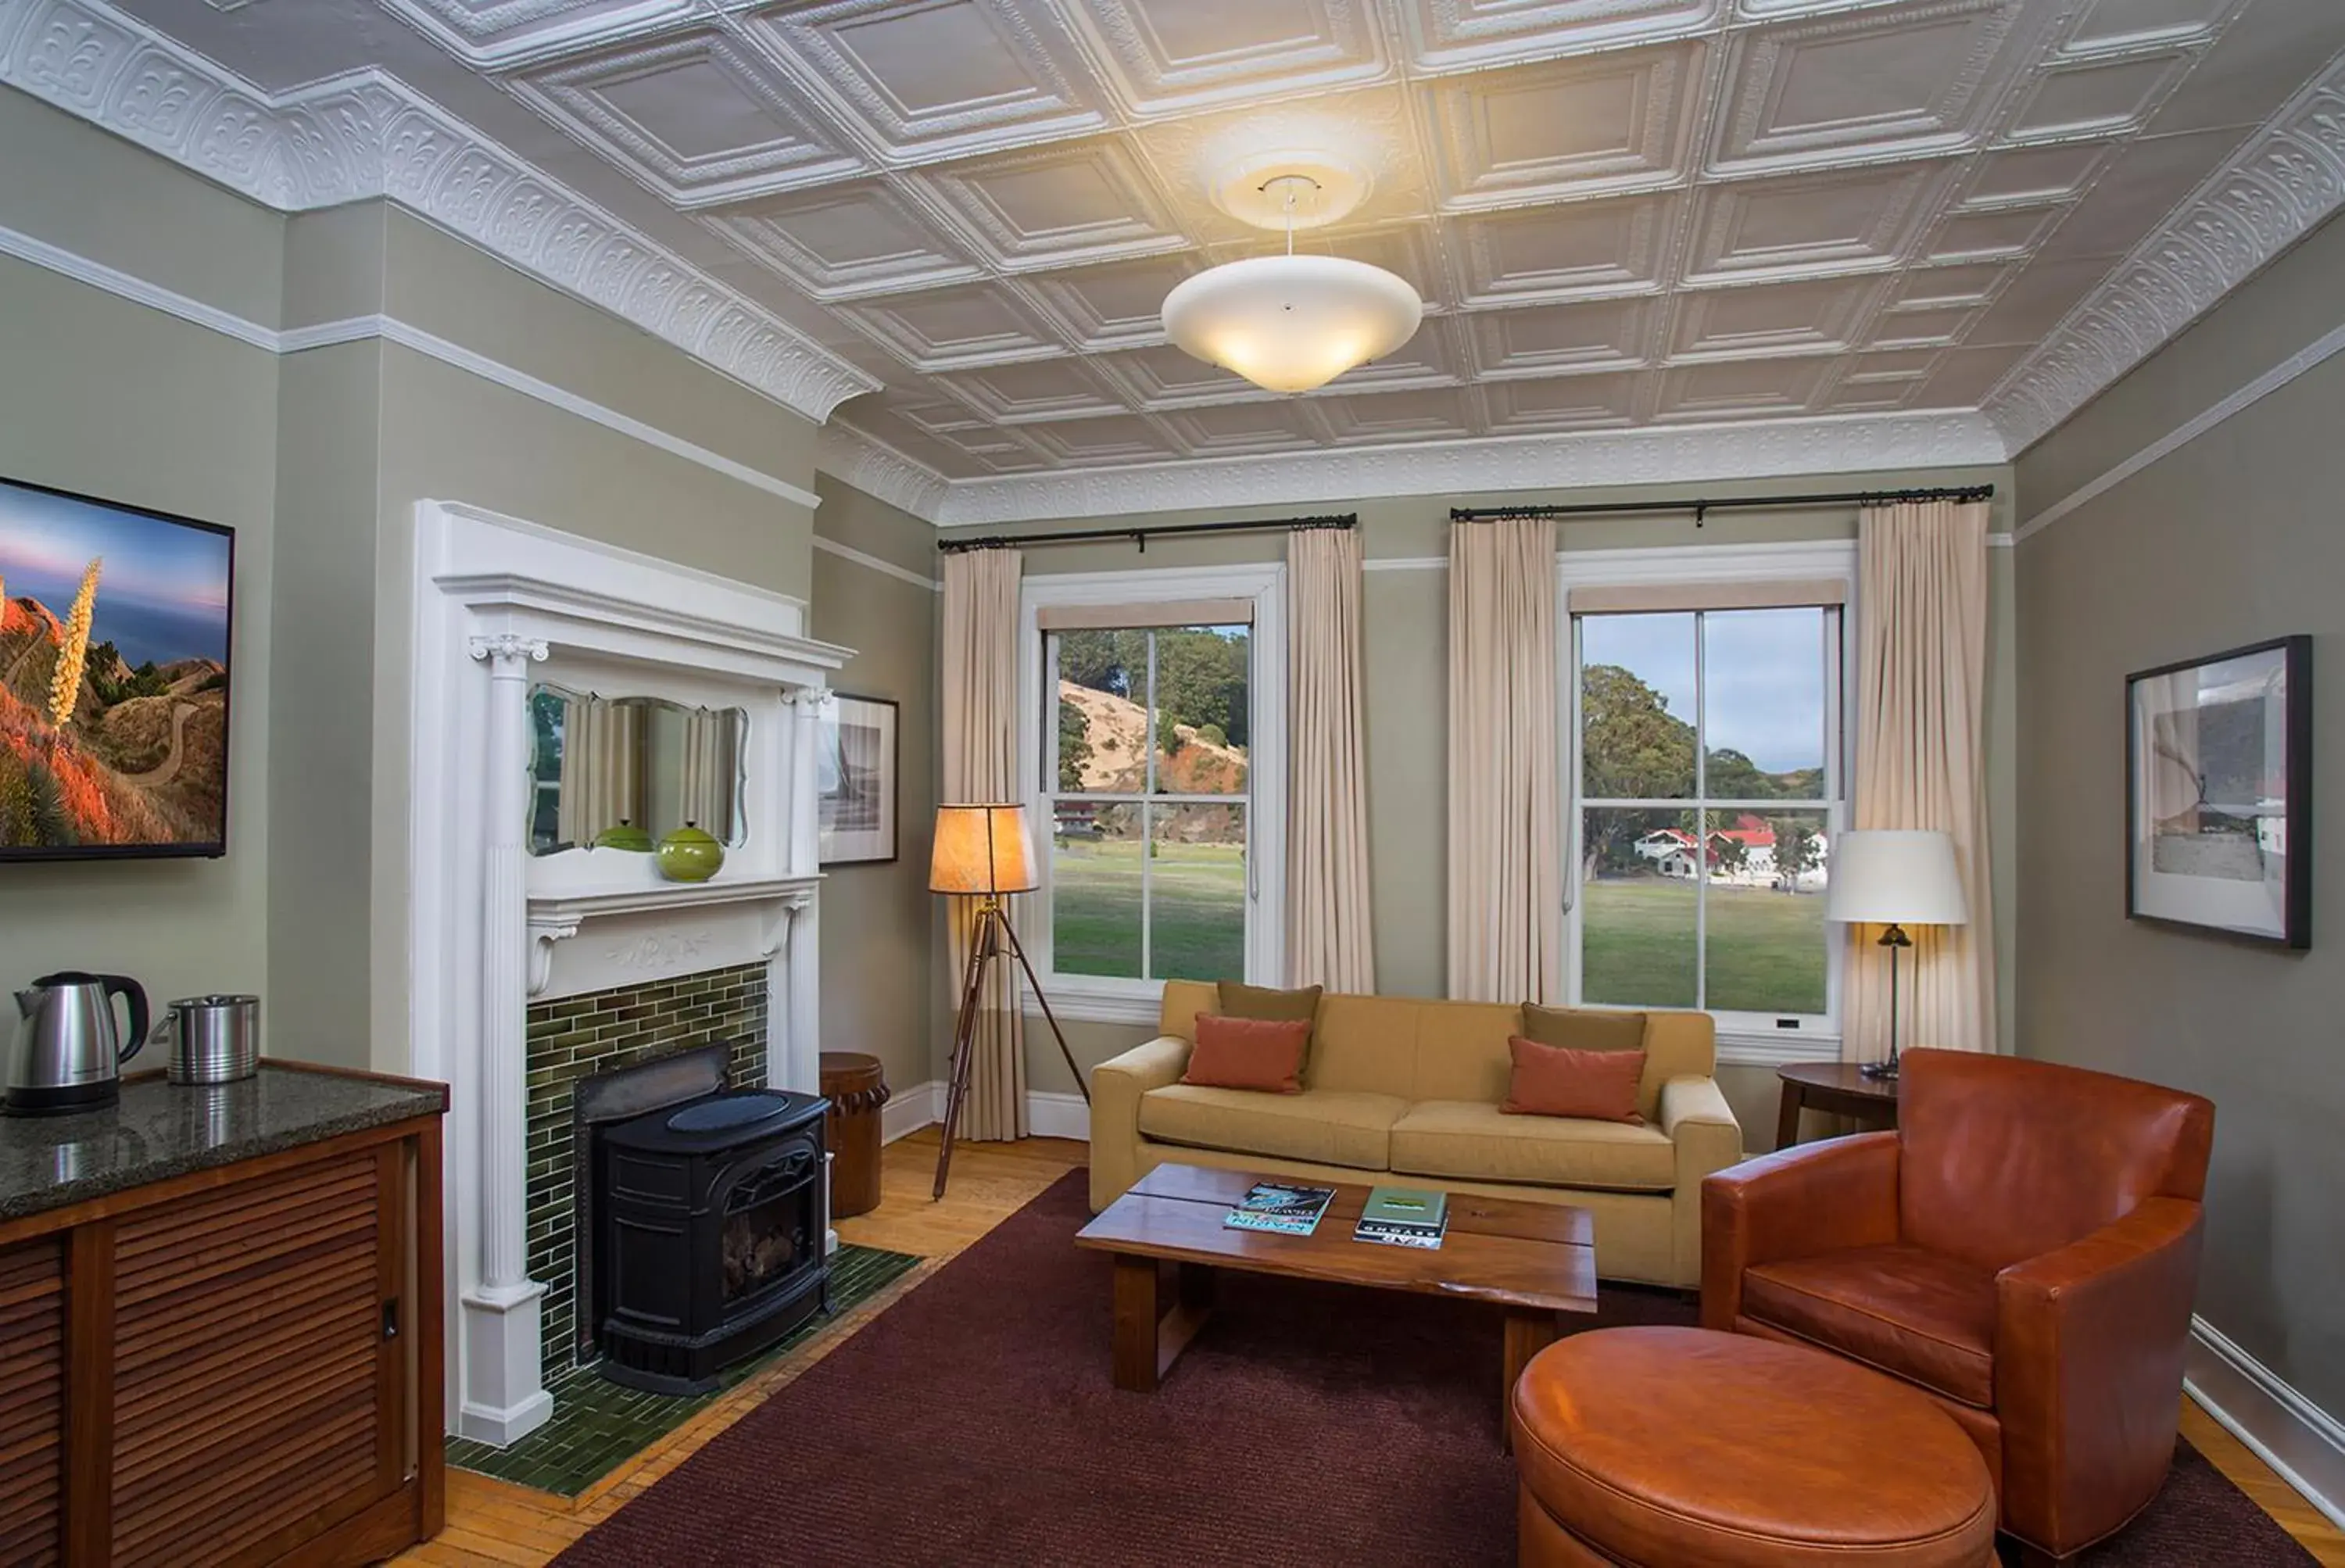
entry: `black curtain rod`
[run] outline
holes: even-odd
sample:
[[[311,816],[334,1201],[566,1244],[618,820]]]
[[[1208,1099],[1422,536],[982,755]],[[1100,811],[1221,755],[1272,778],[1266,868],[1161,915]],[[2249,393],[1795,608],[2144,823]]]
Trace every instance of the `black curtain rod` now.
[[[980,550],[1024,547],[1028,545],[1129,540],[1142,555],[1151,537],[1252,532],[1348,529],[1357,526],[1356,514],[1344,514],[1257,521],[1064,530],[1012,536],[997,535],[940,541],[938,547],[941,554],[950,555]]]
[[[1924,488],[1886,491],[1610,503],[1592,503],[1487,508],[1451,508],[1452,522],[1470,522],[1500,519],[1692,512],[1699,526],[1709,511],[1874,504],[1938,500],[1974,501],[1991,499],[1995,492],[1992,484],[1968,486]]]

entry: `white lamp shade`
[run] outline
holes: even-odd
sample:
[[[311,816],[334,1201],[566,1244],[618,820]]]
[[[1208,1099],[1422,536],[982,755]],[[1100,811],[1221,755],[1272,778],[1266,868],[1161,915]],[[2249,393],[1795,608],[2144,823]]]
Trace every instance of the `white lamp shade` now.
[[[1913,925],[1956,925],[1967,922],[1967,908],[1951,836],[1940,830],[1873,830],[1843,831],[1832,841],[1825,918],[1838,922]]]
[[[1184,280],[1167,295],[1162,307],[1162,322],[1172,342],[1195,358],[1222,366],[1270,391],[1296,393],[1313,390],[1362,363],[1390,352],[1408,341],[1421,323],[1422,302],[1411,286],[1393,273],[1360,261],[1322,255],[1279,255],[1229,262]]]

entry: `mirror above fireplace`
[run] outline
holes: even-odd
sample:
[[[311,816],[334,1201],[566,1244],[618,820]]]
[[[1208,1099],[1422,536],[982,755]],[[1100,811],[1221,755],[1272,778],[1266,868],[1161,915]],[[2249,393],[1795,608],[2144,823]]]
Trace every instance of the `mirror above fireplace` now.
[[[533,747],[528,845],[532,855],[543,856],[583,848],[650,853],[664,835],[687,824],[701,828],[729,847],[738,847],[746,835],[746,709],[695,707],[645,696],[610,697],[540,683],[530,693]]]

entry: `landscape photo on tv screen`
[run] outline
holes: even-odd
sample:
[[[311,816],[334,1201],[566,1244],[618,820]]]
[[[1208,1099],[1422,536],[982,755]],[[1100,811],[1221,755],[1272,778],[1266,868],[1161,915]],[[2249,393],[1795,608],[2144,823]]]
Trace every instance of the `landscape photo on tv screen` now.
[[[0,859],[151,854],[218,855],[225,851],[233,535],[225,528],[0,479]]]

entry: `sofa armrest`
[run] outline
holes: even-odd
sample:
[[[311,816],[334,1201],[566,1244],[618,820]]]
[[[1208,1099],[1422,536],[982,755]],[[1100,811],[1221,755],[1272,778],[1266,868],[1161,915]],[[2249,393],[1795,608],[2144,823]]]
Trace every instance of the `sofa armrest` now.
[[[1183,1074],[1193,1045],[1185,1039],[1166,1035],[1152,1039],[1093,1067],[1091,1074],[1089,1194],[1092,1212],[1101,1211],[1142,1177],[1152,1162],[1142,1159],[1139,1118],[1142,1099],[1149,1090],[1178,1082]]]
[[[1699,1282],[1700,1254],[1700,1186],[1705,1176],[1735,1165],[1742,1158],[1741,1135],[1738,1121],[1714,1078],[1682,1074],[1664,1082],[1659,1103],[1659,1125],[1674,1145],[1675,1183],[1671,1225],[1673,1275],[1678,1283],[1690,1287]]]
[[[2152,1196],[2123,1217],[2069,1245],[2003,1269],[1996,1277],[1998,1313],[1994,1364],[1995,1404],[2003,1426],[2006,1520],[2015,1535],[2059,1556],[2112,1530],[2158,1490],[2171,1461],[2203,1232],[2201,1205],[2182,1198]]]
[[[1703,1324],[1713,1330],[1731,1331],[1739,1314],[1743,1271],[1757,1264],[1897,1241],[1899,1136],[1884,1132],[1825,1140],[1760,1156],[1703,1178],[1701,1195],[1701,1288]]]

